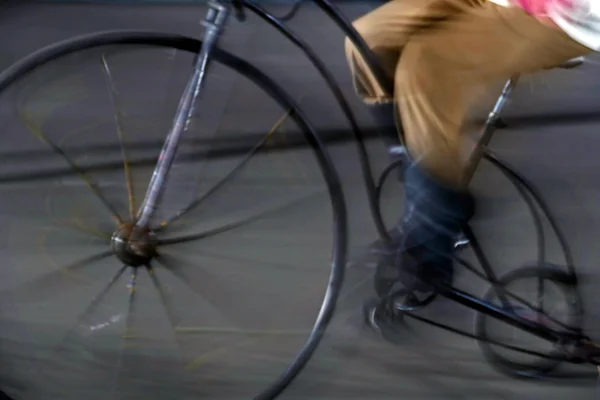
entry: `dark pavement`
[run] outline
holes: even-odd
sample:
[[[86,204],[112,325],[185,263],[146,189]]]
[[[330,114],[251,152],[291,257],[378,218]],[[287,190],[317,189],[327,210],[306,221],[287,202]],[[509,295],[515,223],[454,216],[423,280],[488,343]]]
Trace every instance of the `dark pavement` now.
[[[203,232],[247,218],[248,224],[199,241],[160,248],[166,265],[156,263],[153,275],[142,269],[134,278],[128,270],[97,300],[121,266],[113,257],[75,264],[108,249],[105,234],[111,234],[117,222],[62,157],[53,153],[36,135],[61,147],[79,165],[90,168],[90,176],[124,220],[130,212],[130,197],[139,205],[193,59],[190,55],[163,49],[130,47],[93,49],[55,61],[22,79],[0,96],[1,130],[3,134],[0,210],[3,278],[0,282],[0,386],[16,399],[249,399],[282,373],[304,342],[320,307],[327,281],[332,244],[332,214],[323,179],[312,153],[304,145],[282,151],[277,148],[298,140],[298,127],[288,120],[278,123],[287,112],[247,81],[218,65],[212,71],[181,150],[157,223],[224,178],[242,159],[247,148],[271,131],[263,152],[184,220],[166,229],[168,237]],[[546,382],[513,380],[498,374],[486,364],[474,342],[412,322],[412,331],[395,347],[359,327],[359,304],[371,294],[369,267],[349,263],[337,314],[316,354],[281,399],[536,399],[597,398],[594,368],[565,367],[574,378]],[[491,145],[499,155],[538,185],[568,236],[580,273],[590,335],[600,339],[597,307],[600,218],[600,160],[595,156],[599,147],[600,103],[597,58],[592,57],[586,65],[571,71],[554,70],[523,79],[505,113],[509,128],[499,132]],[[309,61],[269,27],[251,16],[244,25],[232,20],[221,47],[259,66],[290,93],[325,138],[334,138],[327,147],[342,179],[348,207],[351,255],[356,256],[376,235],[368,210],[356,149],[338,105]],[[133,6],[13,3],[0,13],[0,68],[6,67],[39,48],[81,34],[112,29],[144,29],[200,36],[204,7]],[[505,179],[487,164],[482,164],[472,184],[482,203],[474,225],[497,272],[510,270],[536,259],[534,228],[523,202]],[[311,44],[333,72],[367,131],[373,123],[353,95],[343,53],[341,32],[316,7],[306,6],[289,25]],[[473,313],[441,300],[423,313],[471,331]],[[384,189],[385,218],[392,222],[400,209],[399,190],[391,185]],[[377,173],[387,162],[381,142],[371,139],[367,147]],[[464,271],[457,280],[460,287],[481,295],[487,286]],[[350,19],[367,10],[370,5],[357,3],[340,7]],[[131,162],[132,190],[128,192],[123,167],[123,151]],[[554,239],[547,244],[552,261],[561,262]],[[479,104],[477,115],[484,116],[490,102]],[[290,7],[266,6],[281,15]],[[115,125],[115,114],[121,127],[122,147]],[[107,83],[107,67],[115,90]]]

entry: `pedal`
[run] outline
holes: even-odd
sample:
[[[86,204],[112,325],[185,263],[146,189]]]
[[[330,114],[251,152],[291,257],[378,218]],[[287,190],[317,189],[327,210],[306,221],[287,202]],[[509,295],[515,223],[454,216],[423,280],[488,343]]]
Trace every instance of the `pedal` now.
[[[401,330],[404,325],[404,313],[395,309],[389,300],[376,299],[375,298],[369,300],[363,304],[362,312],[363,316],[363,321],[365,325],[383,337],[387,341],[394,343],[402,336]]]
[[[462,233],[457,236],[457,237],[454,244],[454,248],[458,250],[466,247],[469,246],[470,242],[463,233]]]
[[[434,290],[426,292],[411,291],[406,289],[403,289],[393,294],[390,299],[395,310],[401,312],[409,312],[416,311],[427,306],[437,297],[437,293]]]
[[[365,324],[374,330],[382,334],[390,324],[391,325],[394,321],[398,321],[402,320],[402,315],[396,313],[390,305],[387,300],[376,299],[374,298],[365,302],[362,309],[363,313],[363,319]]]

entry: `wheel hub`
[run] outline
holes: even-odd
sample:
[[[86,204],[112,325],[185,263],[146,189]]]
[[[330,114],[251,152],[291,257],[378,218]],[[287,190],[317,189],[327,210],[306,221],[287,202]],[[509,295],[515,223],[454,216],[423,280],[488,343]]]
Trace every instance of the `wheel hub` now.
[[[133,267],[137,267],[148,264],[156,254],[156,248],[157,242],[156,235],[148,227],[137,227],[134,222],[129,222],[121,225],[114,233],[111,240],[113,251],[117,258],[125,264]]]

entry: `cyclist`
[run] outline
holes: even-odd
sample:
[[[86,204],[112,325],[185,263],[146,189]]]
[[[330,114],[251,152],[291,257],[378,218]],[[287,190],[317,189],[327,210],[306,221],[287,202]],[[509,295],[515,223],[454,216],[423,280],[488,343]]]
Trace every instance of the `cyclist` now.
[[[392,0],[355,21],[354,26],[380,61],[384,70],[394,81],[394,94],[386,93],[351,42],[346,39],[346,50],[357,93],[386,126],[394,126],[393,117],[397,106],[410,161],[404,173],[406,203],[405,216],[399,227],[402,234],[381,262],[393,262],[402,273],[401,281],[418,290],[428,290],[434,285],[452,282],[453,271],[451,255],[454,242],[461,229],[474,213],[474,202],[466,187],[466,180],[463,175],[465,160],[462,153],[461,134],[470,104],[496,81],[504,81],[517,74],[530,73],[560,65],[570,59],[585,55],[600,48],[600,0]]]

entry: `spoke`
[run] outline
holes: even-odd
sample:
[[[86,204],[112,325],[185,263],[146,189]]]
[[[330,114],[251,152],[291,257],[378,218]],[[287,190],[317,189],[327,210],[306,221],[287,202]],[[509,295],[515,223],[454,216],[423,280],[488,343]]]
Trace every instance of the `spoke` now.
[[[545,319],[550,321],[562,328],[573,331],[577,328],[572,327],[561,321],[551,316],[543,310],[543,303],[541,308],[536,306],[531,302],[529,302],[521,297],[512,293],[513,292],[505,291],[505,293],[508,297],[513,299],[520,303],[526,307],[534,311],[538,317],[538,323],[540,322],[540,318],[542,315]]]
[[[95,237],[95,238],[106,239],[110,240],[112,236],[110,233],[106,232],[96,229],[87,227],[83,225],[78,221],[57,220],[53,221],[53,222],[62,227],[70,229]]]
[[[57,291],[62,291],[66,290],[64,283],[66,279],[76,280],[73,275],[76,272],[87,266],[88,264],[102,260],[113,254],[110,250],[85,258],[60,269],[43,275],[30,282],[25,283],[13,288],[0,292],[0,302],[3,304],[16,303],[33,299],[40,300],[55,295]]]
[[[104,298],[114,285],[120,278],[126,270],[126,266],[123,266],[115,273],[108,283],[103,289],[90,303],[84,312],[78,317],[77,321],[77,325],[81,325],[92,313],[98,305]]]
[[[151,265],[146,265],[145,267],[148,273],[153,284],[159,295],[160,300],[165,310],[168,319],[170,324],[173,331],[176,332],[177,320],[172,310],[172,303],[170,297],[164,289],[157,277],[154,269]]]
[[[309,268],[305,265],[295,265],[292,263],[288,263],[263,260],[259,261],[243,257],[228,254],[214,253],[203,250],[199,252],[200,257],[201,256],[218,260],[224,260],[233,261],[237,263],[247,264],[253,267],[258,268],[285,268],[289,270],[298,269],[304,271],[309,270],[320,270],[320,268]]]
[[[135,299],[136,299],[137,277],[138,269],[131,266],[131,273],[130,280],[128,284],[129,293],[125,332],[121,341],[121,346],[119,350],[117,362],[113,374],[112,393],[111,398],[115,398],[119,377],[122,368],[123,360],[123,356],[127,339],[130,335],[132,329],[131,328],[133,322]]]
[[[203,354],[191,361],[186,367],[187,370],[196,369],[210,360],[223,354],[235,348],[245,347],[267,337],[290,337],[311,334],[313,330],[308,330],[304,332],[301,330],[296,330],[274,329],[275,326],[282,322],[277,315],[272,315],[268,323],[267,329],[261,330],[237,329],[239,328],[230,329],[219,327],[208,327],[203,333],[203,328],[199,327],[182,327],[178,329],[178,334],[218,333],[220,334],[227,333],[247,336],[245,340],[239,341],[233,345],[229,344],[222,345]],[[293,303],[291,309],[301,307],[307,300],[316,296],[324,289],[317,285],[309,289],[300,293]]]
[[[103,53],[102,57],[103,69],[108,81],[111,103],[113,107],[116,128],[119,139],[122,156],[123,157],[124,171],[127,188],[129,205],[129,210],[131,219],[134,219],[137,211],[135,195],[133,188],[133,182],[131,173],[131,169],[124,142],[124,130],[121,122],[124,118],[120,110],[118,99],[118,92],[105,56]]]
[[[218,307],[218,303],[215,299],[215,294],[219,291],[214,277],[204,271],[200,268],[195,268],[194,271],[198,273],[202,273],[203,276],[199,279],[197,281],[201,283],[201,287],[196,287],[196,285],[192,285],[190,277],[184,272],[184,269],[178,266],[181,262],[177,263],[174,256],[161,254],[156,259],[161,265],[189,289],[194,293],[207,302],[211,307],[215,311],[233,325],[236,326],[235,320],[235,316],[223,311]]]
[[[220,310],[212,299],[206,298],[214,292],[216,288],[210,276],[203,277],[199,281],[205,284],[203,288],[197,288],[191,285],[189,277],[178,267],[175,267],[175,259],[171,256],[165,256],[164,254],[157,257],[157,261],[193,292],[208,303],[220,315],[225,317],[227,321],[235,327],[231,329],[241,335],[246,336],[246,340],[233,345],[233,347],[249,343],[253,340],[248,338],[247,330],[239,328],[230,315],[226,314]],[[200,364],[213,357],[221,354],[225,351],[231,349],[232,345],[226,344],[211,350],[199,357],[197,357],[185,366],[186,370],[197,368]],[[179,331],[179,328],[174,328],[174,334],[179,335],[186,332],[184,327],[184,332]],[[197,330],[202,328],[194,327]],[[221,328],[212,328],[217,330]]]
[[[504,294],[508,297],[513,299],[520,303],[526,307],[531,309],[542,315],[547,319],[551,321],[561,327],[571,331],[576,331],[577,329],[566,324],[549,315],[541,308],[537,307],[531,303],[519,296],[505,289],[504,290]],[[455,260],[472,272],[484,280],[489,282],[488,278],[480,272],[475,269],[470,263],[463,259],[459,257],[453,257]]]
[[[232,170],[225,176],[198,198],[194,200],[187,206],[179,211],[170,219],[162,222],[159,229],[163,229],[198,207],[204,202],[211,197],[222,187],[233,179],[237,174],[252,158],[264,145],[271,136],[276,133],[279,128],[285,121],[289,115],[289,111],[282,116],[265,136],[254,146]]]
[[[93,180],[86,174],[84,170],[80,167],[58,146],[43,134],[39,128],[37,128],[29,121],[20,114],[20,118],[33,135],[41,141],[46,144],[57,154],[61,156],[80,177],[88,187],[108,210],[113,217],[120,225],[124,222],[114,207],[102,194],[99,188]]]
[[[537,301],[537,308],[543,312],[544,306],[544,290],[545,290],[544,286],[544,281],[542,278],[538,278],[538,283],[537,288],[538,292]],[[538,312],[538,317],[540,317],[539,313]]]
[[[148,273],[153,284],[159,295],[160,300],[164,308],[173,333],[175,343],[178,349],[177,354],[182,363],[183,367],[185,362],[183,354],[184,353],[179,343],[177,335],[177,331],[178,319],[173,311],[172,301],[170,296],[164,288],[157,277],[155,269],[150,265],[146,265],[145,267]]]
[[[159,240],[158,244],[164,246],[185,243],[217,235],[251,223],[267,215],[284,210],[288,208],[324,192],[321,189],[308,195],[288,202],[270,209],[260,211],[251,215],[234,222],[227,223],[219,227],[211,229],[195,234],[168,239]]]
[[[52,210],[51,202],[48,196],[45,203],[46,207],[46,211],[52,220],[52,222],[63,227],[77,231],[95,237],[103,239],[110,239],[112,235],[111,233],[100,230],[101,229],[92,228],[85,226],[79,214],[76,214],[73,220],[62,219],[58,218]]]
[[[75,341],[77,338],[76,330],[84,324],[89,317],[123,274],[126,268],[127,267],[122,267],[115,273],[108,283],[92,300],[82,313],[77,318],[73,326],[66,333],[54,349],[49,357],[37,368],[36,375],[45,373],[60,352],[65,350],[66,344],[71,341]],[[27,389],[26,395],[30,390],[35,392],[40,390],[39,384]],[[32,395],[31,398],[38,398]]]

